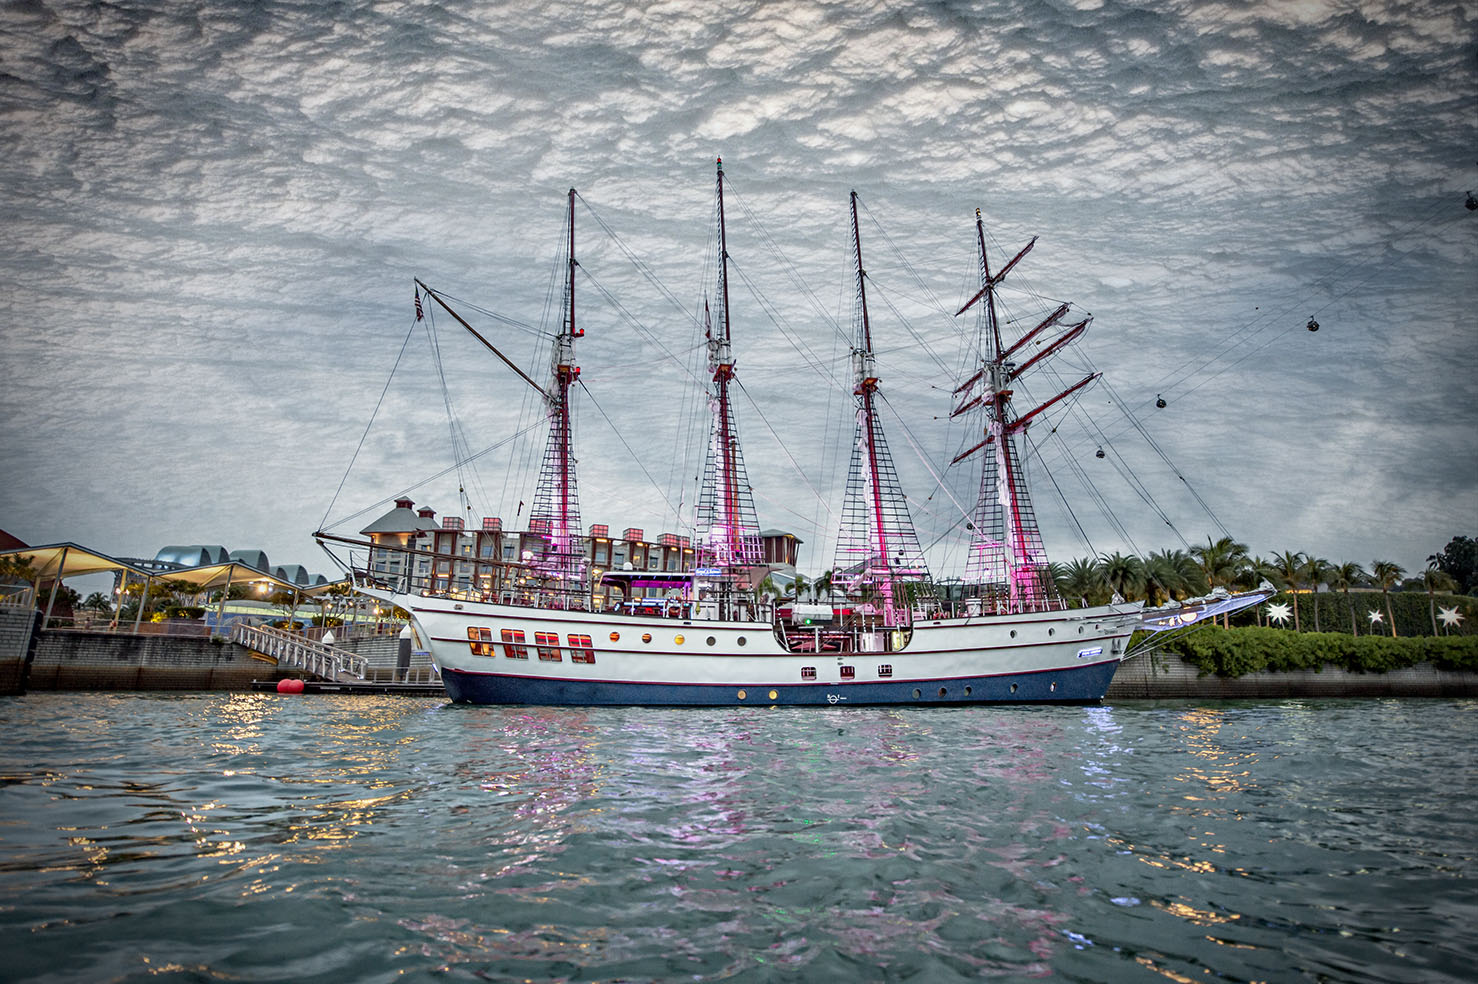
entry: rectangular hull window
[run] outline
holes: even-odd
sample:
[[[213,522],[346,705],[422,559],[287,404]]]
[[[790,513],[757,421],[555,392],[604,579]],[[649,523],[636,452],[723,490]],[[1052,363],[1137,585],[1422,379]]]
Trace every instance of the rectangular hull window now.
[[[514,630],[505,628],[500,631],[505,657],[512,659],[527,659],[528,655],[524,642],[524,634],[522,630]]]
[[[595,664],[595,658],[591,636],[583,634],[570,634],[568,640],[572,663]]]
[[[491,632],[490,628],[469,626],[467,630],[470,652],[476,656],[486,656],[490,657],[494,655]]]
[[[548,632],[535,632],[536,647],[539,659],[543,661],[552,661],[557,662],[562,660],[558,633]]]

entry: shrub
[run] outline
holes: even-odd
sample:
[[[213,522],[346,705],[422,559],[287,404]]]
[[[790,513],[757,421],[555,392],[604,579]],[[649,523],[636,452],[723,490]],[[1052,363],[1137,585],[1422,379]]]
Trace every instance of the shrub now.
[[[1444,670],[1478,671],[1478,636],[1429,637],[1351,636],[1339,633],[1298,633],[1282,629],[1236,627],[1230,630],[1204,629],[1169,642],[1165,650],[1198,667],[1204,673],[1231,678],[1262,671],[1321,670],[1326,664],[1361,673],[1380,673],[1429,662]]]

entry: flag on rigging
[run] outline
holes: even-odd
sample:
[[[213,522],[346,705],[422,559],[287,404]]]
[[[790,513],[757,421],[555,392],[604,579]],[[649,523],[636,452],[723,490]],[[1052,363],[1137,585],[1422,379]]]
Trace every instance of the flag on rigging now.
[[[419,293],[420,292],[416,290],[414,299],[416,318],[417,321],[423,320],[423,310]]]

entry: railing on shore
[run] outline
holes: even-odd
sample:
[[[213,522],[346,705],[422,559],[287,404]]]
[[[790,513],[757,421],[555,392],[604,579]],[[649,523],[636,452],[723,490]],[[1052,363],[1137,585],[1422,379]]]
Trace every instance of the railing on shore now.
[[[219,628],[212,621],[203,619],[171,618],[160,621],[135,622],[127,618],[119,620],[103,613],[80,611],[72,615],[53,615],[43,628],[54,630],[70,630],[123,635],[163,635],[185,637],[229,636],[232,626],[239,623],[260,624],[254,616],[228,618]],[[330,631],[339,641],[356,641],[397,635],[405,628],[405,622],[379,621],[325,625],[309,625],[298,630],[296,634],[316,641]],[[14,605],[0,596],[0,604],[24,608],[28,605]]]
[[[341,650],[284,630],[263,626],[253,626],[238,622],[233,627],[231,640],[248,649],[276,659],[279,666],[302,669],[309,673],[331,680],[338,680],[347,674],[364,681],[369,670],[367,659],[360,655]]]

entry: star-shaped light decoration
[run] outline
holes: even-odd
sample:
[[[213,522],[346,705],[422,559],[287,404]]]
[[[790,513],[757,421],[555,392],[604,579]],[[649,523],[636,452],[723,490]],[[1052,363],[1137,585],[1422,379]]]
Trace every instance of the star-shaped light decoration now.
[[[1269,620],[1279,623],[1281,625],[1286,623],[1291,616],[1291,609],[1289,605],[1285,603],[1270,604],[1266,608]]]
[[[1370,610],[1368,613],[1368,618],[1372,625],[1383,622],[1383,614],[1378,610]]]
[[[1450,608],[1439,608],[1439,617],[1445,627],[1450,628],[1458,627],[1465,617],[1464,615],[1457,610],[1457,605]]]

